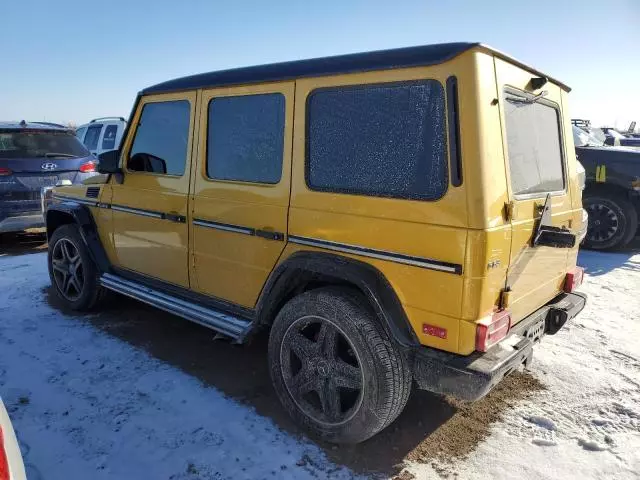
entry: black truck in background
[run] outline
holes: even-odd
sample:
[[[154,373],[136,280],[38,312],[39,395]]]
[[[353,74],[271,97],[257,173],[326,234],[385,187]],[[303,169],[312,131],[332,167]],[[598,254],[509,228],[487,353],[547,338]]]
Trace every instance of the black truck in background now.
[[[573,132],[575,146],[578,161],[583,165],[586,174],[583,204],[589,215],[588,231],[584,243],[584,247],[602,250],[617,249],[626,246],[637,235],[640,216],[640,151],[628,148],[608,146],[589,132],[574,125]]]

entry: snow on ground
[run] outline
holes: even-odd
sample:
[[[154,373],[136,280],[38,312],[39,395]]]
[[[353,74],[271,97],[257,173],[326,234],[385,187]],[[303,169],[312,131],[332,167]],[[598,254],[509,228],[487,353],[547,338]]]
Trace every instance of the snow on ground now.
[[[531,370],[548,388],[510,411],[503,420],[493,426],[491,435],[467,460],[443,467],[446,472],[457,473],[457,478],[490,479],[610,479],[640,478],[640,255],[627,253],[598,253],[586,251],[580,253],[579,263],[588,269],[582,291],[588,295],[587,308],[554,336],[547,336],[536,348]],[[420,479],[435,476],[433,466],[413,465],[408,469]],[[442,465],[435,465],[442,471]]]
[[[0,257],[0,390],[20,439],[29,480],[50,479],[164,479],[351,478],[349,470],[332,465],[316,445],[297,440],[280,430],[270,421],[181,372],[75,318],[65,316],[45,303],[43,289],[49,285],[45,254]]]
[[[45,254],[0,257],[0,390],[17,430],[30,479],[111,479],[334,478],[353,478],[349,469],[332,464],[318,446],[285,433],[270,420],[205,385],[192,376],[93,326],[82,316],[69,317],[47,304],[45,291],[49,284]],[[419,479],[446,477],[462,479],[639,478],[640,460],[640,255],[588,253],[581,254],[580,263],[589,269],[582,291],[589,295],[588,305],[581,315],[554,336],[547,336],[535,351],[532,371],[548,388],[515,405],[468,458],[409,465],[407,470]]]

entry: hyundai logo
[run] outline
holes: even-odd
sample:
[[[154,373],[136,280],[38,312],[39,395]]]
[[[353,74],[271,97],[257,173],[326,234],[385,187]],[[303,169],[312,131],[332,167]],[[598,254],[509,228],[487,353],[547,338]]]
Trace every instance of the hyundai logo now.
[[[54,163],[48,162],[47,163],[43,163],[41,166],[42,170],[46,170],[49,171],[54,170],[58,168],[58,165]]]

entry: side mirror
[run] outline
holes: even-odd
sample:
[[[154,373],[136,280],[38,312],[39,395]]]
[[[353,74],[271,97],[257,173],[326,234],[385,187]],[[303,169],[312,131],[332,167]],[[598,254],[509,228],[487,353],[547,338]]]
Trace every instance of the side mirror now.
[[[120,150],[111,150],[113,151],[104,152],[98,156],[98,164],[97,169],[99,173],[108,174],[118,174],[123,172],[118,166],[120,157]]]

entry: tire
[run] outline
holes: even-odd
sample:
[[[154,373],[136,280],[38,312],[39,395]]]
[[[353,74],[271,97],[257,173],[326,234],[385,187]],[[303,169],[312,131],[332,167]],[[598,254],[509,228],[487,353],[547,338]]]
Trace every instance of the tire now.
[[[600,193],[586,196],[583,202],[589,216],[589,222],[587,234],[584,243],[584,247],[596,250],[608,250],[622,248],[631,242],[638,229],[638,213],[630,201],[619,195],[605,194]]]
[[[268,352],[271,377],[277,394],[284,407],[297,422],[322,439],[334,443],[359,443],[371,437],[392,423],[403,410],[409,397],[412,379],[407,359],[391,340],[372,312],[366,306],[366,301],[361,295],[343,288],[329,287],[306,292],[290,300],[278,314],[271,329]]]
[[[106,294],[106,289],[100,286],[99,281],[100,272],[93,261],[76,224],[67,224],[56,229],[50,239],[48,250],[48,268],[53,290],[64,306],[77,311],[88,311],[96,307]]]

